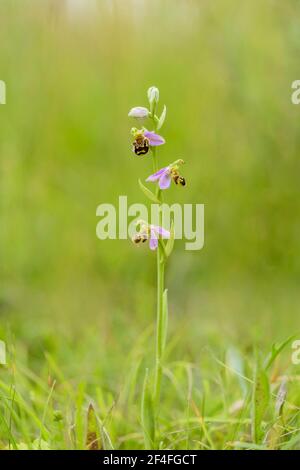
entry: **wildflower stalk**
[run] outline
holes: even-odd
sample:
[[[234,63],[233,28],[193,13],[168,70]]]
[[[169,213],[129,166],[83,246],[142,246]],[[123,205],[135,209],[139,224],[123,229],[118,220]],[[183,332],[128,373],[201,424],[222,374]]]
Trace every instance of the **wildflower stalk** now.
[[[132,241],[137,245],[141,245],[148,241],[150,249],[157,251],[157,304],[156,329],[155,368],[153,393],[149,389],[148,371],[146,374],[142,396],[141,417],[146,448],[154,448],[156,440],[155,436],[160,408],[160,402],[162,375],[163,369],[162,364],[165,345],[168,319],[168,305],[167,292],[164,288],[164,280],[166,261],[173,249],[175,233],[173,221],[169,231],[162,227],[163,214],[161,208],[163,201],[163,191],[170,187],[171,181],[180,186],[185,186],[185,180],[179,172],[179,166],[184,163],[182,159],[178,159],[163,168],[158,169],[157,146],[165,144],[164,138],[156,133],[164,123],[166,115],[166,105],[163,109],[159,118],[156,114],[156,109],[159,98],[159,91],[155,86],[148,89],[149,110],[141,106],[130,109],[129,115],[141,123],[143,119],[147,118],[152,122],[153,130],[149,131],[144,127],[138,129],[132,127],[131,132],[134,137],[132,149],[136,156],[147,155],[150,149],[152,156],[152,162],[154,174],[149,176],[145,181],[157,183],[155,194],[139,180],[139,185],[146,197],[159,206],[159,221],[157,226],[142,220],[137,222],[138,231],[133,237]],[[167,239],[166,244],[163,239]]]
[[[156,328],[156,350],[155,371],[154,394],[154,403],[156,412],[158,416],[159,410],[160,394],[162,374],[162,330],[163,322],[162,324],[163,306],[164,280],[165,264],[165,257],[161,246],[159,245],[157,252],[157,305]],[[158,170],[156,148],[152,148],[153,167],[154,173]],[[158,185],[155,192],[160,205],[162,204],[162,195]],[[156,132],[157,122],[155,112],[153,112],[153,116],[154,132]],[[162,225],[162,214],[160,210],[159,215],[159,225]]]

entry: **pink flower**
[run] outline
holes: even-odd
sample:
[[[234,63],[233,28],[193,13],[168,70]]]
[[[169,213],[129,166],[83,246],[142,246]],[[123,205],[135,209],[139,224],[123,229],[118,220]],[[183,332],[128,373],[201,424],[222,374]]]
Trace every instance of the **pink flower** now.
[[[146,180],[148,182],[154,182],[158,181],[158,182],[160,189],[166,189],[170,187],[172,177],[171,176],[171,171],[170,167],[167,166],[159,170],[153,174],[149,176]]]
[[[137,155],[144,155],[149,152],[149,147],[152,146],[152,147],[161,145],[165,143],[164,138],[157,134],[153,132],[148,131],[144,129],[140,130],[133,128],[132,132],[135,138],[133,145],[133,152]]]
[[[169,239],[170,237],[170,232],[167,230],[159,226],[151,225],[150,226],[150,237],[149,246],[151,250],[156,250],[158,246],[158,239],[160,236],[165,239]]]
[[[149,141],[150,146],[159,146],[165,144],[165,139],[161,136],[153,132],[152,132],[145,130],[144,133],[144,137],[146,137]]]
[[[179,168],[179,164],[185,163],[180,159],[170,165],[166,167],[162,168],[153,174],[149,176],[146,180],[148,182],[158,182],[160,189],[164,190],[169,188],[172,180],[172,178],[176,185],[177,183],[183,186],[187,185],[185,179],[179,174],[178,170]]]
[[[133,242],[136,244],[145,243],[148,239],[149,241],[149,246],[151,250],[156,250],[158,246],[158,240],[160,237],[164,239],[169,239],[170,237],[170,232],[167,230],[159,226],[153,225],[149,225],[145,223],[144,222],[141,226],[141,231],[136,234],[135,234],[133,238]]]

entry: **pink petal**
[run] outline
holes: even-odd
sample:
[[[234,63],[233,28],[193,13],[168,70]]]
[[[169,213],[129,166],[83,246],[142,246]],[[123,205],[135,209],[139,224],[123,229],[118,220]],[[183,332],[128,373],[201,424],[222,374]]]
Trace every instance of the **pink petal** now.
[[[151,238],[150,236],[149,246],[151,250],[156,250],[158,246],[158,241],[157,236],[155,232],[155,230],[151,229]]]
[[[146,180],[146,181],[150,182],[154,182],[160,179],[160,178],[168,169],[168,167],[165,167],[159,170],[155,173],[149,176]]]
[[[151,233],[152,235],[152,231],[156,234],[160,235],[163,238],[169,239],[170,237],[170,231],[167,230],[162,227],[158,226],[151,225]]]
[[[163,137],[153,132],[147,131],[145,131],[144,134],[145,137],[149,139],[149,142],[151,146],[157,146],[161,145],[165,143],[165,141]]]
[[[171,183],[171,176],[169,172],[165,172],[160,178],[159,181],[159,185],[160,189],[165,190],[163,189],[168,189]]]

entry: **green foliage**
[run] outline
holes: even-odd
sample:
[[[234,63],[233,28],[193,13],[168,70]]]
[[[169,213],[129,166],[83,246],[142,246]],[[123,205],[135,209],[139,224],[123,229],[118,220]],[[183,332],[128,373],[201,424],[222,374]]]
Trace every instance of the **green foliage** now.
[[[160,202],[159,200],[152,191],[149,190],[146,186],[142,184],[141,180],[139,178],[138,182],[140,187],[142,191],[149,200],[157,204],[161,203]]]
[[[164,355],[164,371],[159,424],[154,433],[154,420],[156,412],[152,397],[153,384],[147,370],[145,378],[140,359],[147,362],[152,348],[152,336],[147,331],[128,351],[128,357],[122,370],[119,366],[120,355],[112,356],[106,369],[104,359],[108,355],[97,350],[97,338],[92,334],[80,337],[83,347],[76,349],[73,343],[53,336],[53,341],[57,342],[57,359],[64,357],[53,379],[53,373],[43,358],[33,365],[30,354],[26,363],[9,359],[7,368],[1,370],[0,385],[0,447],[14,449],[37,449],[41,448],[60,449],[138,449],[142,448],[179,449],[206,449],[299,449],[300,418],[296,408],[299,401],[298,379],[293,377],[293,366],[286,367],[287,359],[283,351],[277,356],[277,364],[266,371],[261,359],[254,360],[245,354],[246,350],[234,345],[226,352],[226,364],[220,360],[225,352],[215,345],[213,354],[209,349],[202,349],[197,362],[191,363],[181,359],[173,362],[174,348],[181,350],[179,339],[174,345],[170,339]],[[25,344],[19,340],[15,343],[17,357],[20,357]],[[288,386],[282,379],[282,374],[290,378]],[[167,291],[164,295],[165,308],[164,319],[166,314]],[[250,400],[247,394],[250,389],[252,396]],[[241,387],[236,386],[241,379]]]
[[[142,396],[141,411],[141,422],[144,435],[145,449],[149,450],[154,449],[155,437],[155,417],[154,413],[153,400],[150,388],[149,379],[149,373],[147,368],[144,381]]]
[[[158,120],[157,126],[157,130],[161,129],[161,128],[163,125],[166,117],[167,109],[165,105],[164,104],[163,110]]]
[[[101,441],[99,428],[97,420],[97,418],[94,407],[93,407],[92,403],[89,404],[87,415],[87,423],[86,442],[86,446],[88,450],[100,450],[101,448]]]
[[[274,362],[280,353],[288,344],[290,344],[294,337],[294,336],[295,335],[291,336],[284,341],[280,343],[276,344],[276,343],[272,345],[272,347],[271,351],[268,356],[265,362],[265,369],[268,370]]]
[[[260,360],[258,357],[256,366],[253,386],[252,409],[252,435],[254,443],[260,444],[264,434],[264,430],[262,426],[265,415],[269,405],[270,399],[270,389],[269,380],[266,371],[262,365]]]
[[[144,385],[142,422],[140,413],[145,367],[152,367],[155,274],[153,252],[136,248],[127,240],[98,241],[95,235],[97,205],[103,202],[117,204],[119,194],[128,194],[128,204],[145,201],[140,189],[153,201],[154,185],[140,187],[133,182],[146,179],[153,171],[150,158],[132,155],[127,114],[133,104],[146,106],[145,89],[155,83],[168,106],[168,115],[161,132],[167,143],[159,152],[159,168],[181,157],[188,163],[183,170],[188,186],[163,192],[165,202],[179,201],[205,204],[205,246],[201,252],[184,252],[184,243],[176,239],[176,248],[167,264],[167,284],[169,289],[170,329],[164,356],[160,416],[155,445],[165,449],[216,449],[300,449],[299,390],[299,366],[291,364],[289,338],[299,328],[300,222],[299,172],[300,168],[299,107],[290,104],[291,81],[298,78],[300,41],[298,32],[299,2],[245,2],[233,0],[164,2],[142,2],[135,16],[132,2],[99,2],[96,14],[75,16],[61,2],[0,2],[1,77],[7,83],[7,104],[0,107],[1,138],[0,143],[0,339],[6,342],[7,365],[0,365],[0,448],[86,449],[88,405],[93,402],[103,448],[133,449],[153,446],[152,406],[147,381]],[[261,365],[253,360],[254,343],[262,356],[275,345]],[[287,392],[277,399],[284,376],[287,380]],[[167,296],[165,292],[163,318],[167,319]],[[173,238],[166,243],[166,253],[171,252]]]

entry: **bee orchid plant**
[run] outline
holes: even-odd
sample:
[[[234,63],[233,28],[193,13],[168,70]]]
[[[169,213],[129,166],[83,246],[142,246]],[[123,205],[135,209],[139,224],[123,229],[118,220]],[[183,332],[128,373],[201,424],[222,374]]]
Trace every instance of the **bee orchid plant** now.
[[[155,366],[154,389],[150,388],[147,370],[143,389],[141,418],[144,434],[146,448],[153,449],[155,445],[162,375],[162,364],[167,332],[168,312],[167,290],[164,285],[164,276],[166,262],[172,251],[174,243],[174,230],[172,225],[170,231],[162,227],[162,214],[160,210],[159,226],[150,224],[144,221],[137,221],[137,232],[133,237],[133,242],[138,245],[145,244],[148,240],[150,249],[157,252],[156,260],[157,266],[157,307],[156,330],[156,355]],[[157,133],[163,126],[166,116],[166,106],[164,106],[161,115],[157,116],[157,108],[159,100],[159,90],[155,87],[150,87],[148,93],[149,109],[145,107],[135,107],[130,110],[128,116],[137,120],[140,127],[147,118],[151,125],[150,131],[144,127],[130,129],[133,137],[132,150],[137,157],[151,155],[153,173],[145,181],[156,184],[156,189],[154,193],[139,180],[140,187],[144,194],[153,202],[160,205],[163,203],[163,191],[168,189],[173,181],[177,185],[186,186],[185,178],[179,173],[180,166],[185,162],[179,159],[159,169],[158,162],[157,147],[165,144],[165,139]]]

